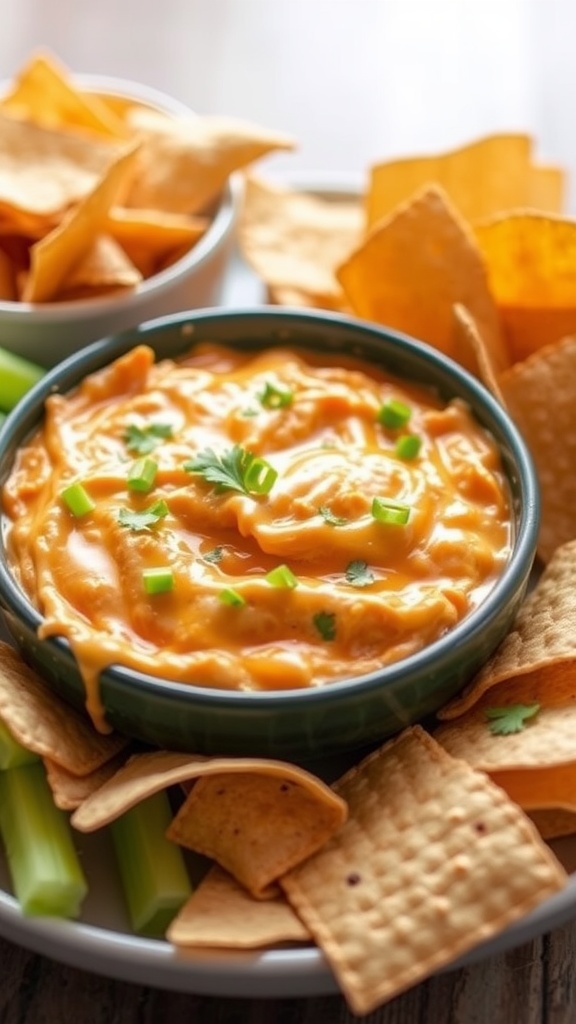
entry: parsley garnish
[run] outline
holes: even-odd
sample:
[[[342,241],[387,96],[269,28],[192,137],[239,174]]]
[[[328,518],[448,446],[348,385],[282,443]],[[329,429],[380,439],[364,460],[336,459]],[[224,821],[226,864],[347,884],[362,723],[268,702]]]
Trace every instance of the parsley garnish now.
[[[334,639],[336,635],[336,627],[335,614],[333,613],[321,612],[313,616],[313,623],[323,640],[330,641]]]
[[[540,709],[540,703],[534,703],[529,705],[515,704],[503,707],[488,708],[485,712],[486,717],[489,721],[489,730],[496,735],[508,735],[522,731],[525,727],[527,720],[535,716]]]
[[[186,471],[199,474],[208,482],[216,485],[217,491],[234,490],[247,494],[268,494],[277,479],[277,471],[266,461],[238,445],[217,454],[211,447],[199,452],[195,459],[187,461],[183,466]]]
[[[336,515],[328,506],[322,506],[317,510],[327,524],[334,526],[342,526],[347,524],[348,520],[347,518]]]
[[[368,586],[374,582],[375,578],[373,573],[368,567],[367,562],[360,560],[353,560],[348,565],[345,572],[346,581],[355,587],[363,587]]]
[[[171,424],[161,423],[152,423],[147,426],[140,427],[135,424],[130,424],[125,431],[124,440],[127,446],[130,451],[142,455],[146,455],[151,453],[158,445],[162,440],[173,436],[173,429]]]
[[[126,508],[120,508],[118,516],[118,521],[120,525],[135,531],[145,530],[149,529],[163,519],[169,512],[168,506],[164,500],[160,500],[142,511],[136,511]]]

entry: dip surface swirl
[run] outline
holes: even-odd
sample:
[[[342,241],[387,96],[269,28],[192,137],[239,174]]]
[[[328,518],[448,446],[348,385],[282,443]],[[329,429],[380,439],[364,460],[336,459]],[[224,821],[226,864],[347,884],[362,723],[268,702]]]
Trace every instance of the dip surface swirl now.
[[[48,397],[44,425],[19,453],[2,493],[11,569],[43,617],[41,634],[66,636],[78,660],[95,715],[99,672],[114,663],[164,678],[225,689],[264,690],[323,686],[333,680],[364,674],[416,652],[449,631],[482,600],[499,575],[511,551],[511,521],[508,491],[496,444],[459,399],[445,405],[430,393],[362,363],[283,348],[254,353],[204,343],[182,359],[154,361],[154,352],[143,344],[84,381],[72,394]],[[207,449],[217,457],[233,451],[263,460],[278,474],[267,494],[226,489],[190,468]],[[62,498],[64,488],[79,482],[94,503],[91,512],[75,516]],[[151,459],[156,473],[149,491],[132,490],[127,481],[136,461]],[[170,589],[149,594],[142,581],[150,568],[170,577]],[[409,413],[402,425],[386,426],[382,410],[391,404]],[[134,514],[164,507],[164,513],[146,524]],[[405,523],[387,521],[389,508],[405,510]],[[398,440],[415,436],[417,451],[404,451]],[[374,499],[385,515],[376,518]]]

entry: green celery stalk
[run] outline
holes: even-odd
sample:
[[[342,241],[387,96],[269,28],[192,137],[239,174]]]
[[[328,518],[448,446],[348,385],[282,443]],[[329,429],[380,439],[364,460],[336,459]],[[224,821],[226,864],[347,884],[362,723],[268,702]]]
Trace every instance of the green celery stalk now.
[[[28,750],[24,747],[14,738],[5,724],[0,719],[0,770],[3,770],[38,761],[38,755]]]
[[[24,914],[76,918],[79,914],[81,903],[87,892],[87,883],[72,840],[72,832],[66,814],[55,806],[42,762],[11,768],[0,772],[0,827],[14,892]]]
[[[5,349],[0,347],[0,411],[9,412],[23,396],[46,372],[44,368]]]
[[[115,853],[129,915],[134,932],[147,936],[160,936],[192,892],[192,888],[181,848],[166,838],[166,830],[173,816],[167,794],[161,790],[127,811],[110,825]]]

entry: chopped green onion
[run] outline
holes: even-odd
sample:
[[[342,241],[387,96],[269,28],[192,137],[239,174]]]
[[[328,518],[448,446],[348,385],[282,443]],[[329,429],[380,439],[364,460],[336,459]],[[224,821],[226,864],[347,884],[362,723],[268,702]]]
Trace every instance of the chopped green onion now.
[[[19,902],[23,913],[27,915],[46,915],[76,919],[87,890],[87,883],[73,843],[70,825],[66,814],[55,805],[42,762],[11,768],[0,772],[0,827],[15,895]]]
[[[168,567],[154,567],[143,570],[142,576],[144,587],[147,594],[154,595],[171,591],[174,586],[174,579],[172,570]]]
[[[21,745],[14,737],[4,722],[0,721],[0,770],[4,770],[26,764],[39,761],[38,755],[30,751]]]
[[[422,442],[421,438],[416,435],[411,434],[407,434],[398,438],[395,447],[395,452],[396,456],[404,460],[412,460],[417,456],[421,448]]]
[[[277,478],[278,474],[276,470],[265,460],[261,458],[255,457],[246,469],[244,480],[246,489],[249,493],[268,494],[272,488]]]
[[[411,409],[407,404],[398,399],[391,399],[383,404],[378,411],[377,420],[384,426],[390,429],[397,429],[406,425],[409,421],[411,417]]]
[[[238,444],[220,453],[208,448],[198,452],[195,459],[186,461],[183,468],[188,472],[199,474],[208,482],[216,485],[217,491],[235,490],[247,494],[251,493],[268,494],[277,479],[278,473],[265,459],[256,456]]]
[[[226,588],[220,592],[219,599],[222,603],[231,606],[241,606],[246,604],[245,598],[236,590],[233,588]]]
[[[158,465],[156,461],[149,457],[141,457],[133,463],[128,473],[127,480],[127,485],[130,490],[146,493],[150,491],[154,485],[158,469]]]
[[[77,517],[81,517],[93,511],[96,506],[96,504],[79,481],[69,485],[60,493],[60,497],[73,515]]]
[[[276,567],[267,573],[265,578],[273,587],[281,588],[294,589],[298,584],[297,578],[287,565],[283,564]]]
[[[13,409],[27,391],[45,375],[45,369],[30,361],[14,354],[6,349],[0,348],[0,407],[5,413]]]
[[[283,408],[289,406],[293,400],[293,392],[287,388],[279,387],[269,382],[266,382],[262,391],[258,396],[261,403],[265,408],[274,409]]]
[[[386,499],[375,497],[372,502],[371,513],[374,519],[378,522],[391,525],[404,525],[408,522],[410,514],[410,506],[405,504]]]
[[[163,936],[168,924],[191,894],[192,888],[187,872],[181,848],[166,838],[166,831],[173,816],[166,791],[159,791],[124,813],[110,825],[115,854],[132,928],[138,934],[149,936]]]

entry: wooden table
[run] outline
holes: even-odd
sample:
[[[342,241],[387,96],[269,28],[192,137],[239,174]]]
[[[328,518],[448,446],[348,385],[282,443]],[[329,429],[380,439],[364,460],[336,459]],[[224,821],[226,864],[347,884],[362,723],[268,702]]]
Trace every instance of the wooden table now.
[[[0,939],[0,1021],[4,1024],[63,1024],[69,1020],[81,1024],[235,1024],[349,1024],[360,1019],[375,1024],[573,1024],[576,1019],[576,921],[556,931],[508,953],[459,971],[440,975],[420,985],[367,1016],[359,1019],[348,1011],[343,1000],[336,996],[306,999],[255,1000],[204,997],[166,991],[100,977],[59,964]]]

